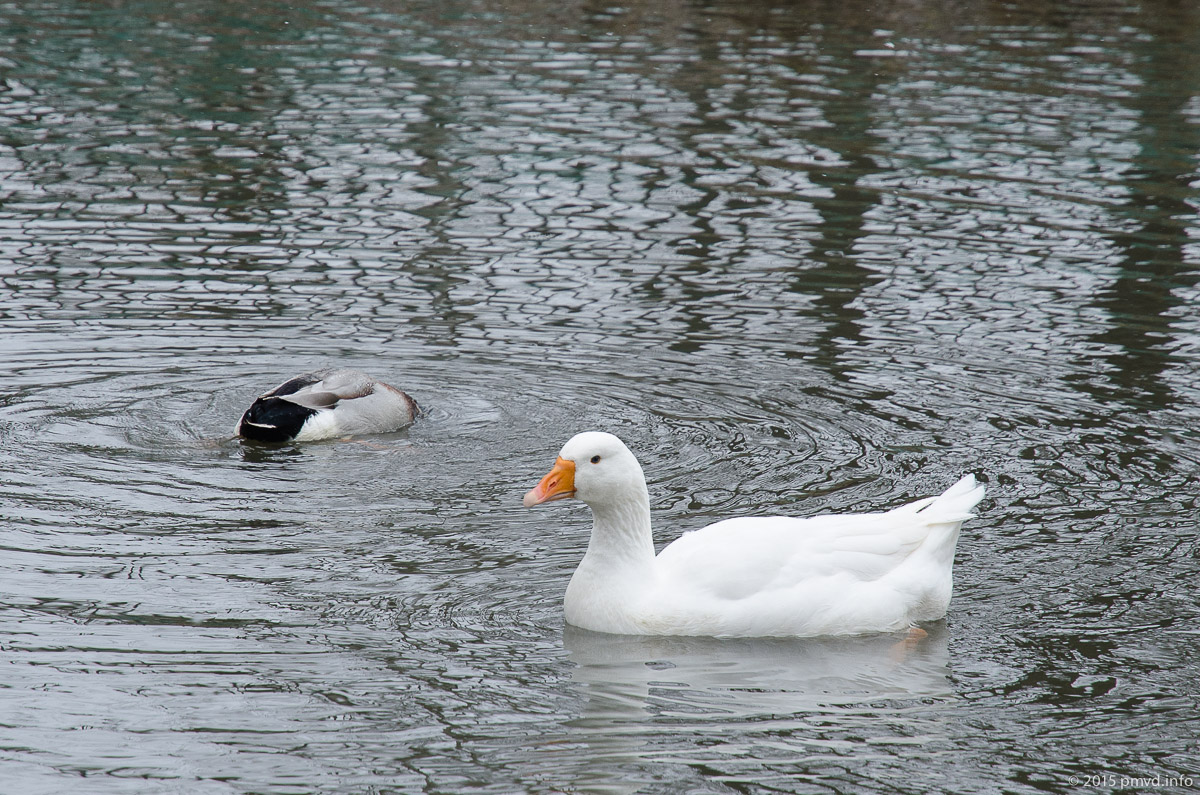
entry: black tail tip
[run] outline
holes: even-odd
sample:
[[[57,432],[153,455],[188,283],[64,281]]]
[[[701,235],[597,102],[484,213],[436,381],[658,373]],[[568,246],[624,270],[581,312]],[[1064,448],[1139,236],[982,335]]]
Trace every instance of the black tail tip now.
[[[247,440],[268,443],[281,443],[293,440],[300,432],[308,418],[316,413],[316,411],[276,397],[263,397],[255,400],[251,407],[244,413],[237,426],[237,434]]]

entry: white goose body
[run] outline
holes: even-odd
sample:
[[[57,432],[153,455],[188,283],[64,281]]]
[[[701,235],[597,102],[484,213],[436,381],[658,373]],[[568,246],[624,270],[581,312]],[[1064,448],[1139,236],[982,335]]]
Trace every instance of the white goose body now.
[[[883,513],[814,516],[810,518],[770,517],[728,519],[685,534],[655,555],[651,534],[649,500],[644,475],[635,457],[616,436],[590,431],[574,437],[565,445],[553,470],[524,498],[527,506],[574,495],[592,507],[594,523],[588,548],[568,587],[563,605],[567,622],[592,631],[642,635],[681,635],[742,637],[839,635],[894,631],[944,616],[951,598],[953,557],[960,526],[985,491],[969,474],[939,497],[923,499]]]
[[[419,412],[416,402],[404,392],[357,370],[343,368],[321,370],[292,378],[257,398],[237,423],[236,433],[245,438],[261,442],[312,441],[359,434],[392,432],[411,424]]]

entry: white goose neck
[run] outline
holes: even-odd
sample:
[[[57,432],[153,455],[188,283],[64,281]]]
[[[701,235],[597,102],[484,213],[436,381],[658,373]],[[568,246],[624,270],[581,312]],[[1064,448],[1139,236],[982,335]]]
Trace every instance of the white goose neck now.
[[[644,487],[619,498],[590,506],[593,513],[594,523],[585,559],[590,558],[593,563],[603,562],[624,566],[632,565],[645,566],[652,565],[655,557],[651,527],[651,521],[648,495]]]

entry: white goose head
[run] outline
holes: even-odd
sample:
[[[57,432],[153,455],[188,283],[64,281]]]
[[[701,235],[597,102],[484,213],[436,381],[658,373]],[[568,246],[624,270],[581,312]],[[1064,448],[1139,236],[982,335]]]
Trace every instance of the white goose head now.
[[[611,434],[602,432],[584,432],[572,437],[563,447],[554,466],[533,489],[525,495],[523,502],[526,507],[561,499],[576,497],[594,508],[645,496],[646,488],[643,470],[633,454],[620,439]]]

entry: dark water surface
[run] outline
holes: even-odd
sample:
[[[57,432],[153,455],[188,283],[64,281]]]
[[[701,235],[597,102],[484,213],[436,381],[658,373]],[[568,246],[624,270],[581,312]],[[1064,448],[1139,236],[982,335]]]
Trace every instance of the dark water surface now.
[[[543,2],[30,2],[0,2],[0,791],[7,793],[838,793],[1187,791],[1200,783],[1200,556],[1197,522],[1200,433],[1200,9],[1186,2]],[[887,638],[741,641],[611,638],[564,628],[560,598],[587,541],[588,517],[582,506],[523,510],[519,500],[576,430],[614,430],[639,454],[650,477],[658,543],[723,515],[885,508],[941,489],[975,471],[991,491],[961,539],[952,610],[923,643]],[[430,413],[407,432],[356,441],[257,449],[228,438],[251,397],[295,372],[332,363],[360,366],[411,391]]]

